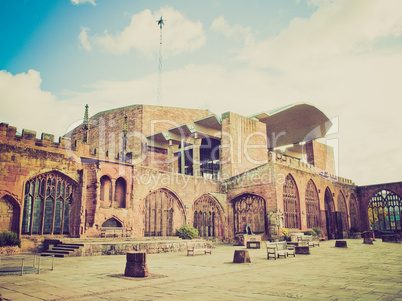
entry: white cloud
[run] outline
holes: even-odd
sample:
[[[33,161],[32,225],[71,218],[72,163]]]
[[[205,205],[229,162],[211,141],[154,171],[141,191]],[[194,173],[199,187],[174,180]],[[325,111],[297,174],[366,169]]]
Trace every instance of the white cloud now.
[[[89,28],[84,27],[83,29],[82,27],[81,33],[79,35],[79,39],[83,48],[88,51],[91,51],[92,47],[88,39],[88,34]]]
[[[71,0],[71,3],[75,5],[83,4],[88,3],[92,4],[92,5],[96,6],[95,0]]]
[[[221,33],[225,36],[229,38],[231,38],[242,39],[246,45],[251,45],[255,43],[255,37],[253,33],[252,32],[250,27],[245,27],[238,25],[233,25],[229,24],[223,16],[221,16],[213,20],[211,25],[211,29],[215,30]]]
[[[52,93],[42,90],[40,86],[42,81],[39,72],[31,69],[26,73],[22,73],[15,75],[0,69],[0,98],[1,102],[0,118],[0,122],[4,122],[17,127],[17,131],[21,132],[24,128],[36,131],[38,138],[42,132],[58,135],[61,135],[67,124],[73,115],[70,113],[77,109],[68,103],[59,101]]]
[[[132,49],[136,49],[144,55],[148,57],[153,55],[159,48],[159,28],[156,22],[162,14],[164,19],[167,19],[163,28],[163,48],[165,54],[178,54],[184,52],[192,52],[200,48],[205,42],[205,37],[201,23],[189,20],[178,11],[170,7],[166,7],[155,13],[147,9],[138,14],[132,16],[130,24],[120,32],[113,34],[109,33],[107,30],[101,35],[88,36],[88,29],[83,29],[79,37],[82,44],[85,49],[89,50],[87,46],[92,44],[92,49],[96,48],[106,52],[117,54],[126,53]]]
[[[297,66],[305,66],[312,63],[347,55],[351,56],[375,50],[375,42],[382,38],[394,39],[401,35],[402,29],[402,2],[398,0],[387,0],[383,1],[369,0],[358,0],[354,1],[344,0],[335,1],[327,0],[309,0],[318,8],[309,19],[297,18],[293,19],[287,28],[274,38],[259,42],[245,47],[239,59],[247,61],[256,66],[269,67],[281,70],[290,70]]]

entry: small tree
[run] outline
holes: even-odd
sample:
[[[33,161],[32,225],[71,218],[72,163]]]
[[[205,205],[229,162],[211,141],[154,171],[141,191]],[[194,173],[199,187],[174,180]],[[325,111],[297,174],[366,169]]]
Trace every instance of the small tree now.
[[[176,235],[183,239],[192,239],[198,237],[199,233],[197,229],[188,225],[183,225],[179,230],[178,228]]]

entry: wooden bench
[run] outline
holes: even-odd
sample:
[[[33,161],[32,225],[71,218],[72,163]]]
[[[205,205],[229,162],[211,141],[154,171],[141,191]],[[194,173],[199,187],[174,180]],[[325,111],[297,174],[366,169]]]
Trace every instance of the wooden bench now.
[[[192,243],[187,242],[186,247],[187,252],[187,256],[189,256],[191,252],[193,256],[194,256],[196,252],[203,252],[203,254],[208,254],[206,253],[212,254],[212,246],[211,246],[205,242],[190,242]]]
[[[289,255],[293,255],[295,258],[295,250],[294,246],[291,246],[286,243],[288,242],[265,242],[266,247],[267,251],[267,260],[271,257],[275,258],[275,260],[281,256],[285,257],[286,259]]]
[[[308,244],[308,246],[313,246],[311,247],[318,246],[319,246],[319,241],[313,239],[315,238],[311,235],[304,235],[301,237],[303,242],[307,242]]]
[[[106,236],[113,237],[125,237],[127,234],[126,228],[122,227],[102,227],[101,230],[101,237],[108,237]]]

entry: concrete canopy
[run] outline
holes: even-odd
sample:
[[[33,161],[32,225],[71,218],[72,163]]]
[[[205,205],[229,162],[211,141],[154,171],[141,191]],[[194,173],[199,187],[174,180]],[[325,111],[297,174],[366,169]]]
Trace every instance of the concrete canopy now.
[[[304,104],[293,104],[288,106],[271,111],[265,112],[250,116],[250,118],[255,118],[266,124],[267,129],[268,147],[272,148],[299,143],[305,141],[310,141],[315,139],[324,137],[332,125],[332,122],[326,117],[324,113],[312,105]]]

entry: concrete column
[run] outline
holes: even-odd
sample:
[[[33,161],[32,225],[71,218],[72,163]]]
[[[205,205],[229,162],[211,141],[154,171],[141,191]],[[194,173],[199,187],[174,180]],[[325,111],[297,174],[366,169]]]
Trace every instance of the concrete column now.
[[[182,138],[181,143],[180,154],[181,154],[180,158],[181,162],[181,168],[180,172],[181,174],[185,174],[185,154],[184,147],[185,143],[184,145],[184,141]]]
[[[193,148],[193,176],[201,177],[200,164],[200,146],[198,145],[194,145]]]
[[[174,170],[174,147],[172,141],[173,140],[169,140],[168,153],[168,160],[167,164],[168,168],[168,172],[173,172]]]

